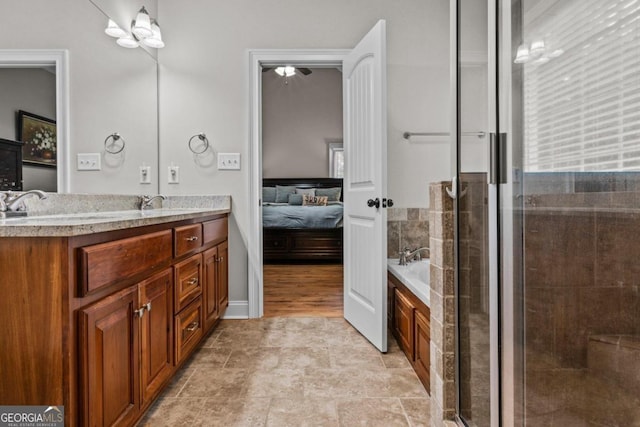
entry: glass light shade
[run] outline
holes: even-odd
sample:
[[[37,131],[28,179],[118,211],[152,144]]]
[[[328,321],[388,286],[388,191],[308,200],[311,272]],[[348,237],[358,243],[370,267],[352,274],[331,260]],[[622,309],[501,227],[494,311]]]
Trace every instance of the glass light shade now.
[[[105,33],[110,36],[113,37],[118,38],[125,37],[127,34],[124,30],[119,27],[113,20],[109,19],[107,28],[105,29]]]
[[[518,47],[517,52],[516,59],[515,57],[514,63],[524,63],[530,60],[529,50],[528,46],[525,44],[523,44]]]
[[[153,33],[151,37],[149,37],[142,39],[141,43],[146,46],[153,48],[163,48],[165,45],[162,39],[160,28],[155,20],[151,20],[151,28]]]
[[[559,48],[559,49],[554,50],[549,56],[552,58],[555,58],[561,56],[564,52],[564,50]]]
[[[545,44],[543,40],[536,40],[531,43],[531,47],[529,52],[531,56],[541,56],[545,51]]]
[[[124,37],[118,38],[116,42],[119,46],[127,48],[135,48],[139,47],[139,45],[138,41],[134,39],[132,35],[128,35]]]
[[[285,66],[283,67],[278,67],[274,70],[278,75],[283,76],[289,77],[295,75],[295,67],[291,66]]]
[[[140,39],[142,39],[153,36],[153,32],[151,28],[151,21],[149,15],[144,6],[143,6],[138,13],[134,22],[132,26],[132,32]]]

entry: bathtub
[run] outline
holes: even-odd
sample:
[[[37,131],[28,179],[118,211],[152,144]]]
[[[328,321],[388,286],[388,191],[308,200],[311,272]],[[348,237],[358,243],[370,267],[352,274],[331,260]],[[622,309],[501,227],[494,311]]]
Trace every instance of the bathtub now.
[[[388,259],[388,271],[399,280],[417,297],[430,308],[430,259],[425,259],[418,261],[414,261],[404,266],[399,265],[399,259]]]

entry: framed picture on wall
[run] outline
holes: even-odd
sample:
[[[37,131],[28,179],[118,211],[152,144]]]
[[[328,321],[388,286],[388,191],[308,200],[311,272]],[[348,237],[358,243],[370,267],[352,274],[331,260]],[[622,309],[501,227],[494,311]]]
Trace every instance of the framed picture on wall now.
[[[52,167],[56,167],[57,161],[57,133],[55,120],[50,119],[24,111],[18,110],[18,140],[23,142],[23,163],[41,166]]]

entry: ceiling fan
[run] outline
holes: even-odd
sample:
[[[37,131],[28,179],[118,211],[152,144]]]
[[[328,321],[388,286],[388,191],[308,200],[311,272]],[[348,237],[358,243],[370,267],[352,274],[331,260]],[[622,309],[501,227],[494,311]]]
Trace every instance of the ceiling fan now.
[[[261,72],[265,72],[269,70],[273,70],[280,75],[289,77],[295,74],[295,71],[298,71],[304,75],[308,75],[312,73],[311,69],[304,67],[282,66],[276,67],[263,67]]]

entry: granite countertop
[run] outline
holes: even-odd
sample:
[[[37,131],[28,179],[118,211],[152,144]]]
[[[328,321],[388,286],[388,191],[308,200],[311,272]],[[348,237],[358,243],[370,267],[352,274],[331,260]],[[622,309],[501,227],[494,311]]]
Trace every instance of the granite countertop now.
[[[105,196],[85,195],[67,195],[51,195],[50,199],[33,201],[28,207],[29,216],[0,219],[0,237],[67,237],[111,231],[203,217],[218,214],[225,214],[231,211],[230,196],[174,196],[162,201],[162,206],[144,210],[134,208],[137,198],[133,196],[113,196],[111,202],[105,203]],[[112,201],[117,199],[117,203]]]

